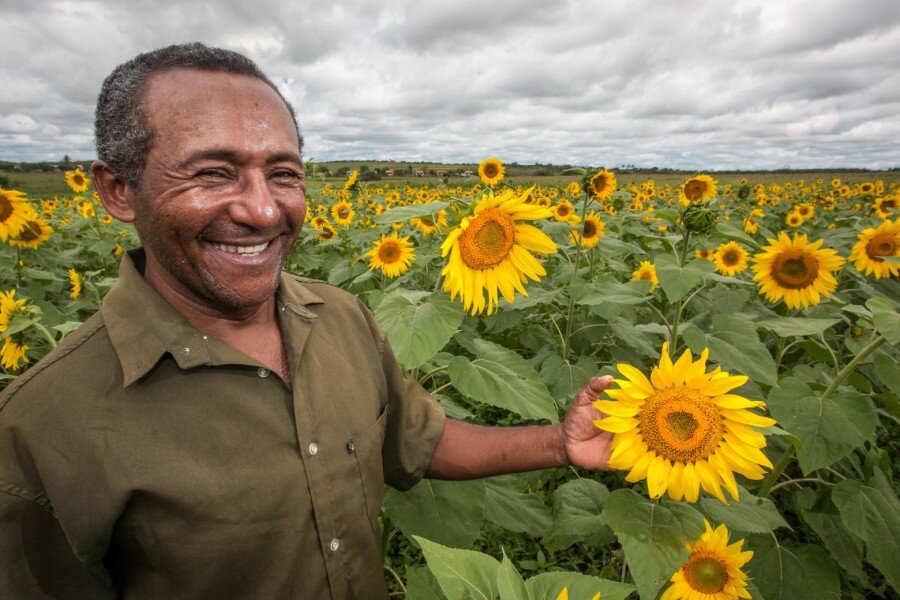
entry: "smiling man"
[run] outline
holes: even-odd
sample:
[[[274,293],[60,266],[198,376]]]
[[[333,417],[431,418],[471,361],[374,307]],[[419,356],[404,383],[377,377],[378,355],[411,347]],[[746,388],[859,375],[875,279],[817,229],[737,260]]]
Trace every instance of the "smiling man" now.
[[[425,476],[457,480],[562,465],[605,469],[611,435],[595,429],[592,402],[609,384],[609,378],[594,378],[578,393],[562,425],[508,428],[481,427],[446,419],[439,405],[413,380],[405,378],[368,310],[357,298],[327,284],[280,271],[303,222],[306,210],[300,136],[293,110],[263,73],[243,55],[188,43],[143,54],[116,68],[104,83],[97,106],[96,133],[99,160],[92,167],[93,181],[110,215],[136,226],[142,246],[123,257],[119,281],[105,298],[100,311],[0,395],[0,598],[386,598],[378,517],[385,483],[406,490]]]

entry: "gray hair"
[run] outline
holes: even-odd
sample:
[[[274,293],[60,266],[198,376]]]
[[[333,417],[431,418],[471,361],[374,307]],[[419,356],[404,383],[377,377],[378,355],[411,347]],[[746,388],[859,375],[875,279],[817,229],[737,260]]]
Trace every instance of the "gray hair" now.
[[[194,42],[169,46],[141,54],[115,68],[104,81],[98,98],[95,116],[95,145],[99,159],[107,163],[119,173],[132,188],[138,187],[147,156],[152,148],[154,133],[142,105],[142,91],[151,75],[168,69],[186,68],[246,75],[258,78],[272,88],[284,102],[294,122],[302,152],[303,140],[294,110],[275,85],[252,60],[239,53]]]

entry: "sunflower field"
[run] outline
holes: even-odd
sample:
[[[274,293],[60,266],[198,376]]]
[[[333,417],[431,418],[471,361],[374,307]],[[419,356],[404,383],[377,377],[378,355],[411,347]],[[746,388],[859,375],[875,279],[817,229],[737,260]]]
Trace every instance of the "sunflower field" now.
[[[499,158],[482,161],[477,186],[360,183],[357,172],[339,184],[310,183],[306,225],[286,263],[285,270],[326,280],[359,296],[369,305],[403,366],[457,419],[498,426],[560,422],[575,392],[593,375],[613,374],[615,383],[597,400],[597,428],[614,433],[609,472],[587,472],[564,468],[464,482],[424,480],[406,493],[387,490],[381,516],[386,577],[394,598],[668,600],[897,598],[900,590],[900,501],[897,494],[900,421],[900,192],[896,181],[826,179],[724,184],[702,173],[675,184],[649,179],[620,186],[615,172],[572,169],[562,185],[508,184]],[[96,310],[117,275],[119,255],[138,244],[134,231],[106,216],[84,172],[67,173],[71,195],[33,199],[16,190],[0,189],[0,361],[3,383],[19,375]]]

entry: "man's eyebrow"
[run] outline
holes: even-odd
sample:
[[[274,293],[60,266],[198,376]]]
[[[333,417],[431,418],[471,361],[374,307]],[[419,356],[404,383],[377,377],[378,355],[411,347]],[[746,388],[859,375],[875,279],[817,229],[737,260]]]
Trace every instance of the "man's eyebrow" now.
[[[183,160],[179,166],[184,167],[205,160],[221,160],[226,162],[237,163],[241,162],[240,154],[235,151],[223,148],[215,148],[196,151]],[[289,152],[285,152],[272,155],[266,159],[266,164],[273,164],[283,162],[288,162],[296,164],[298,166],[302,166],[302,160],[298,154]]]

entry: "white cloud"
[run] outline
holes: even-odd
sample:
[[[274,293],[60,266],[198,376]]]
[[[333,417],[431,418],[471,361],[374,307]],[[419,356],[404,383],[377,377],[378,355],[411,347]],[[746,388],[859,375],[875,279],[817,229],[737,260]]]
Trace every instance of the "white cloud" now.
[[[171,43],[197,40],[238,50],[257,61],[298,109],[308,154],[319,159],[378,158],[474,161],[495,154],[508,161],[615,165],[628,163],[696,169],[843,166],[886,168],[900,165],[900,16],[893,0],[802,0],[795,2],[686,0],[664,3],[641,0],[504,1],[488,3],[479,0],[300,2],[119,2],[111,0],[4,0],[0,35],[6,41],[0,67],[0,159],[27,160],[91,155],[93,105],[102,80],[114,66],[140,52]]]

